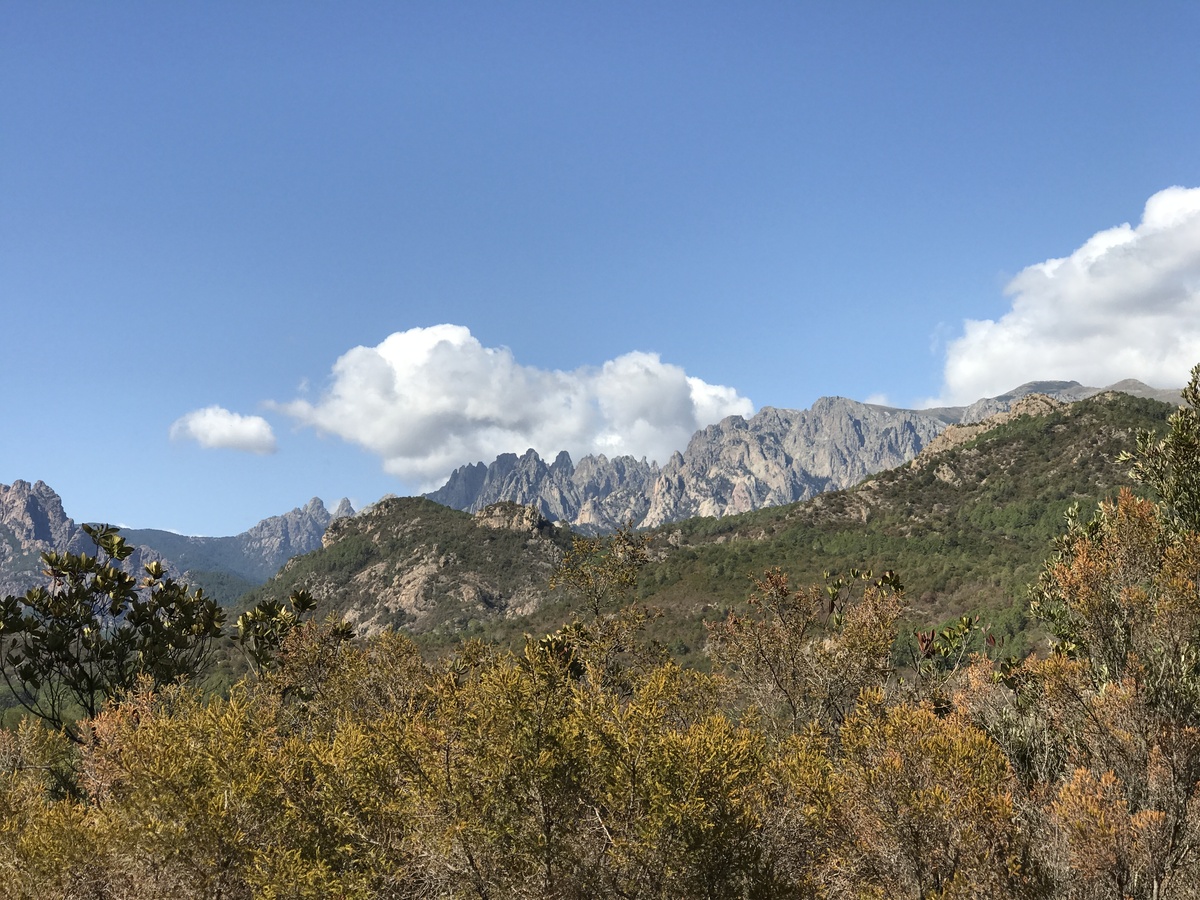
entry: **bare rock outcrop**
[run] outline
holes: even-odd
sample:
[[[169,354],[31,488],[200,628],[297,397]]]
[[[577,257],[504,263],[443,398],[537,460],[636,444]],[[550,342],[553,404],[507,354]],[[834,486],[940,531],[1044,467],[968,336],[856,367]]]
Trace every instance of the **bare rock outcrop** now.
[[[593,532],[610,531],[629,521],[641,522],[649,506],[650,487],[658,475],[658,465],[623,455],[610,459],[603,455],[586,456],[576,466],[567,452],[560,452],[552,464],[547,465],[534,450],[529,449],[522,456],[503,454],[489,465],[475,463],[458,468],[442,488],[424,496],[434,501],[453,508],[475,513],[497,502],[510,502],[532,507],[549,520],[568,522],[580,530]]]
[[[500,502],[491,504],[475,513],[476,524],[493,529],[500,529],[533,535],[539,534],[554,527],[532,504],[524,506],[511,502]]]
[[[982,420],[966,424],[952,425],[931,441],[913,461],[914,467],[922,468],[937,454],[968,443],[985,432],[1022,416],[1043,416],[1048,415],[1067,404],[1046,394],[1036,393],[1023,396],[1005,410],[994,414]],[[944,480],[948,480],[939,469],[937,475]]]
[[[613,530],[628,522],[644,528],[695,516],[723,516],[806,499],[822,491],[850,486],[873,472],[907,462],[947,424],[940,414],[884,408],[841,398],[824,398],[805,411],[765,408],[749,419],[735,415],[695,433],[685,451],[674,454],[660,470],[656,464],[627,457],[584,456],[576,465],[564,451],[549,466],[531,449],[520,457],[504,453],[491,464],[476,463],[456,469],[444,487],[425,496],[437,502],[473,513],[502,499],[533,507],[550,520],[567,522],[577,530],[594,533]]]
[[[694,516],[721,516],[805,500],[821,492],[847,487],[880,470],[905,463],[946,426],[937,416],[914,411],[891,409],[836,397],[819,399],[810,410],[784,410],[766,407],[748,420],[734,415],[695,434],[684,453],[674,455],[659,475],[647,514],[640,524],[650,527]]]

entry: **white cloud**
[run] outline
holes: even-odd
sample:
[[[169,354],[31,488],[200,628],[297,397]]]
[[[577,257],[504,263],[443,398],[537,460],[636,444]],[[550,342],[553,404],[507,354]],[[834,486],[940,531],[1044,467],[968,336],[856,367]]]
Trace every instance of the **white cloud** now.
[[[1097,233],[1071,255],[1027,267],[1005,288],[1013,307],[997,321],[965,320],[963,335],[947,345],[942,397],[928,401],[932,405],[965,403],[995,395],[1029,380],[1075,380],[1098,387],[1134,377],[1159,388],[1184,385],[1191,367],[1200,361],[1200,190],[1171,187],[1152,196],[1146,203],[1141,223],[1136,228],[1126,224]]]
[[[185,414],[173,423],[170,429],[170,437],[174,440],[187,439],[195,441],[205,448],[224,448],[263,454],[275,453],[276,440],[270,425],[266,420],[258,416],[244,416],[214,405]]]
[[[354,347],[335,362],[329,387],[316,402],[298,399],[274,406],[303,424],[361,445],[382,458],[386,471],[406,480],[437,486],[456,466],[531,447],[547,458],[566,448],[575,460],[587,453],[642,456],[664,462],[674,450],[682,449],[695,430],[731,414],[751,415],[753,404],[729,387],[708,384],[651,353],[632,352],[605,363],[599,368],[583,368],[569,372],[544,370],[518,363],[508,348],[484,348],[466,327],[446,324],[394,333],[376,347]]]

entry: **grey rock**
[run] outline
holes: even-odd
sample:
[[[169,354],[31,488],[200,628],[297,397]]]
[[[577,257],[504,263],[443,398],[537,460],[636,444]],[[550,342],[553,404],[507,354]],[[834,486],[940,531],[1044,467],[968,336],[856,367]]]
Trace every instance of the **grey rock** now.
[[[696,433],[683,453],[675,456],[664,466],[646,516],[640,524],[651,527],[695,516],[722,516],[804,500],[824,491],[847,487],[878,471],[904,463],[947,426],[940,418],[915,411],[899,410],[833,397],[820,399],[808,410],[784,410],[766,407],[748,420],[736,415]]]
[[[603,455],[586,456],[576,466],[567,452],[560,452],[549,466],[530,448],[520,457],[510,453],[500,455],[489,465],[478,463],[466,465],[456,470],[442,488],[424,496],[443,505],[474,513],[501,501],[532,507],[549,521],[564,521],[585,532],[611,531],[627,521],[641,522],[649,506],[649,489],[658,475],[658,466],[626,456],[609,459]]]
[[[675,453],[661,469],[654,463],[627,457],[584,456],[576,465],[564,451],[548,467],[533,449],[520,456],[504,453],[488,466],[478,462],[457,469],[442,488],[424,496],[436,502],[473,513],[501,500],[531,506],[551,521],[565,521],[575,529],[593,533],[610,531],[628,522],[643,528],[698,515],[721,516],[805,499],[826,490],[848,486],[879,470],[911,460],[926,442],[946,427],[946,421],[937,415],[873,406],[842,398],[824,398],[805,411],[765,408],[749,419],[735,415],[695,433],[684,453]]]

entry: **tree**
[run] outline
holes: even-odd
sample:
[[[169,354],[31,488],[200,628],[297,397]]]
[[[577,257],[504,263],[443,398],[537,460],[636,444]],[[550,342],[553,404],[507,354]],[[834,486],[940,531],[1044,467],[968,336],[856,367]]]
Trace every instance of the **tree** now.
[[[220,634],[225,615],[216,602],[170,577],[159,562],[149,563],[140,582],[118,566],[134,552],[115,527],[84,527],[98,549],[97,555],[50,552],[42,555],[49,586],[33,588],[22,597],[6,596],[0,604],[0,674],[22,707],[78,740],[80,735],[75,719],[96,717],[106,701],[132,688],[141,678],[158,687],[200,673],[210,658],[213,639]]]
[[[794,734],[816,720],[823,728],[835,728],[852,709],[862,689],[883,685],[891,671],[891,655],[903,586],[891,570],[875,579],[869,571],[850,570],[849,579],[831,576],[826,585],[792,591],[787,574],[777,568],[754,580],[755,589],[749,599],[751,614],[730,613],[724,621],[709,626],[710,648],[715,662],[729,672],[752,703],[775,722],[782,735]]]
[[[1115,503],[1106,503],[1087,525],[1073,524],[1034,592],[1034,610],[1047,620],[1059,643],[1051,660],[1026,662],[1021,675],[1035,686],[1050,731],[1066,736],[1067,762],[1077,770],[1060,788],[1052,813],[1064,841],[1070,880],[1086,886],[1082,895],[1100,897],[1102,884],[1112,897],[1168,898],[1200,877],[1200,597],[1200,534],[1178,531],[1155,504],[1123,491]]]
[[[564,557],[550,581],[550,588],[564,587],[581,598],[595,617],[629,595],[636,586],[639,574],[648,560],[647,547],[649,540],[648,535],[635,535],[631,521],[607,538],[574,536],[571,549]]]
[[[1031,608],[1056,638],[1055,654],[1046,660],[1031,660],[1008,674],[1019,703],[1033,701],[1047,733],[1061,735],[1061,749],[1046,755],[1061,767],[1048,810],[1068,896],[1138,898],[1190,897],[1200,875],[1200,565],[1200,365],[1183,393],[1187,404],[1171,417],[1165,437],[1139,434],[1131,475],[1154,490],[1158,502],[1137,498],[1128,490],[1100,506],[1092,520],[1082,523],[1074,511],[1032,594]]]
[[[308,592],[303,590],[290,593],[286,605],[270,599],[261,602],[240,616],[236,623],[236,640],[255,675],[261,677],[277,665],[279,656],[288,636],[300,626],[302,617],[316,606],[316,602]],[[331,649],[352,638],[352,629],[348,623],[329,621],[325,636]]]
[[[954,715],[938,716],[930,706],[886,705],[882,690],[866,690],[840,732],[843,750],[835,780],[843,840],[835,847],[831,881],[847,881],[846,896],[927,899],[1036,896],[1035,885],[1022,865],[1024,852],[1010,793],[1013,775],[1001,750],[986,734]]]
[[[1159,440],[1151,431],[1140,431],[1137,436],[1136,452],[1122,454],[1119,460],[1133,463],[1130,474],[1133,479],[1153,489],[1159,498],[1164,517],[1178,529],[1200,532],[1200,363],[1192,369],[1189,382],[1182,392],[1184,403],[1168,420],[1169,429],[1166,436]]]

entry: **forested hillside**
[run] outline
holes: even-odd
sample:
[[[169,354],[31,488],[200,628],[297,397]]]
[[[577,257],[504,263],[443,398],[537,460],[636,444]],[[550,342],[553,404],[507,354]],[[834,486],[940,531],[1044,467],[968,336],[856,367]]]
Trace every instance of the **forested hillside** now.
[[[826,572],[844,572],[853,567],[898,571],[906,587],[906,621],[934,625],[967,614],[980,614],[998,633],[1015,639],[1020,650],[1030,649],[1025,595],[1070,507],[1078,505],[1085,515],[1132,481],[1119,455],[1132,450],[1137,430],[1162,430],[1173,407],[1154,401],[1111,392],[1036,415],[1024,415],[983,431],[965,443],[919,457],[914,463],[881,473],[850,490],[824,494],[808,502],[720,519],[695,519],[655,531],[653,560],[643,575],[639,598],[684,620],[721,611],[744,596],[749,577],[779,565],[800,583],[819,581]],[[693,627],[690,633],[702,641],[704,630]]]

